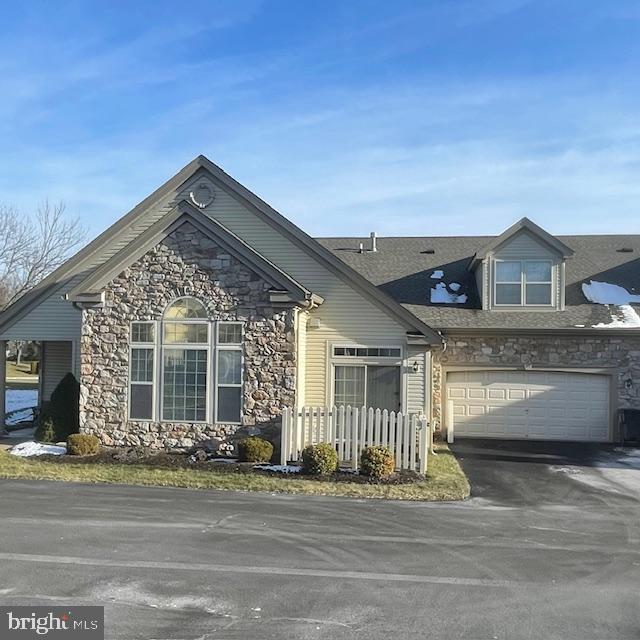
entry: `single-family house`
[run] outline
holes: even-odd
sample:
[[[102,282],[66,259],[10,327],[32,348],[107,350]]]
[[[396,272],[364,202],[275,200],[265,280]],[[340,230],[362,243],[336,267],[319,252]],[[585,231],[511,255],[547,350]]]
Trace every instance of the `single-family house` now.
[[[80,427],[110,445],[139,444],[159,448],[184,447],[212,437],[224,442],[240,428],[276,425],[285,406],[364,406],[422,415],[462,436],[609,441],[617,437],[617,409],[640,407],[640,235],[554,236],[525,218],[496,237],[386,237],[313,239],[204,156],[198,157],[0,315],[0,341],[31,340],[42,342],[40,397],[44,404],[66,372],[73,372],[81,383]],[[5,394],[4,376],[0,376],[0,402]]]

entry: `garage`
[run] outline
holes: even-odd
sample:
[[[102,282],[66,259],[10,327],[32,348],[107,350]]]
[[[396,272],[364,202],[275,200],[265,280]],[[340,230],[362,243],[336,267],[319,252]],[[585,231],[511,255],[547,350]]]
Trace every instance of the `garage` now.
[[[472,371],[450,371],[446,378],[446,395],[448,403],[449,420],[453,420],[455,437],[473,437],[517,439],[561,440],[602,442],[610,440],[610,417],[609,376],[569,372],[476,370]]]

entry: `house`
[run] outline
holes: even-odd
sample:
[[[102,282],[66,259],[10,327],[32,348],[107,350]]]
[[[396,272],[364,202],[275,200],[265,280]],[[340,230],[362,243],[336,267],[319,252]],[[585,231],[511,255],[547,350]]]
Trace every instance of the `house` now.
[[[202,155],[198,157],[0,316],[0,340],[33,340],[42,342],[41,403],[46,403],[58,382],[71,370],[81,382],[80,418],[83,431],[97,434],[105,444],[176,447],[215,437],[223,443],[241,427],[260,429],[278,423],[284,406],[361,405],[427,416],[461,436],[609,441],[617,437],[617,408],[640,408],[640,295],[640,236],[553,236],[525,218],[497,237],[312,238]]]

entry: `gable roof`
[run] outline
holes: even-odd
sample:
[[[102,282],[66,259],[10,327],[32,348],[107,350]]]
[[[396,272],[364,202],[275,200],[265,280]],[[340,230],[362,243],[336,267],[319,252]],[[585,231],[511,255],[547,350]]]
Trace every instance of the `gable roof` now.
[[[470,266],[473,268],[488,255],[512,237],[523,231],[528,231],[547,245],[564,258],[571,257],[574,253],[571,248],[526,217],[523,217],[497,237],[492,237],[487,244],[478,249],[474,256]]]
[[[396,319],[408,332],[423,335],[431,344],[441,344],[442,338],[437,332],[344,262],[335,260],[335,256],[319,243],[204,156],[200,155],[155,191],[46,278],[36,287],[17,300],[0,314],[0,332],[12,325],[37,304],[78,273],[99,251],[129,230],[146,215],[153,206],[186,183],[190,179],[203,170],[220,186],[224,187],[229,193],[325,267],[345,281],[381,309]]]
[[[583,295],[581,284],[592,280],[608,282],[622,286],[631,293],[640,293],[640,235],[584,235],[580,236],[559,236],[558,240],[572,250],[574,257],[566,262],[566,309],[562,311],[482,311],[474,274],[467,268],[471,260],[484,247],[488,246],[496,238],[488,236],[426,237],[377,237],[377,252],[359,252],[358,247],[364,238],[318,238],[319,242],[426,323],[440,330],[476,330],[499,331],[503,329],[559,332],[566,331],[582,331],[599,324],[610,324],[615,311],[604,305],[589,303]],[[461,284],[458,293],[468,295],[465,304],[439,304],[430,302],[430,291],[438,282]],[[430,278],[435,270],[442,270],[445,276],[440,280]],[[627,334],[636,330],[621,327],[618,331]],[[598,334],[615,330],[597,328]],[[624,247],[632,252],[621,251]]]
[[[135,262],[159,242],[184,224],[189,223],[222,246],[226,250],[248,266],[280,291],[290,293],[295,301],[313,300],[317,303],[322,303],[322,298],[314,294],[252,248],[240,238],[223,225],[204,214],[189,203],[183,200],[176,205],[170,212],[148,228],[133,241],[101,265],[71,290],[67,295],[68,300],[77,300],[88,294],[97,293],[116,276]]]

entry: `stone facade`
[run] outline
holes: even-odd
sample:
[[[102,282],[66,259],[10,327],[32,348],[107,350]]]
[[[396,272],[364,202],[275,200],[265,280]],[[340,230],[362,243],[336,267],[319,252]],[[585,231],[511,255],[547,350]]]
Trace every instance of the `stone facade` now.
[[[521,367],[528,364],[535,368],[546,368],[609,369],[617,374],[618,406],[622,408],[640,408],[640,337],[609,337],[587,336],[583,337],[509,336],[484,337],[456,335],[447,337],[447,349],[433,352],[432,363],[433,418],[436,426],[440,426],[442,417],[443,366],[473,365],[479,369],[483,367]],[[630,378],[633,382],[630,387],[627,382]]]
[[[104,306],[87,309],[83,313],[81,348],[81,381],[80,418],[82,431],[96,434],[105,445],[143,445],[154,448],[190,447],[197,442],[214,438],[221,441],[221,451],[233,448],[228,438],[242,426],[254,431],[277,423],[283,407],[294,405],[296,383],[295,316],[292,308],[274,308],[269,299],[271,285],[190,224],[185,223],[112,281],[106,288]],[[140,320],[160,320],[167,305],[181,296],[193,296],[205,304],[212,320],[231,320],[245,322],[243,425],[146,422],[128,420],[128,403],[130,322]]]

